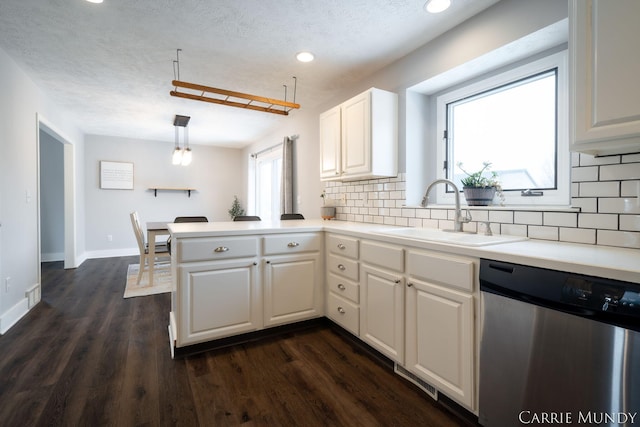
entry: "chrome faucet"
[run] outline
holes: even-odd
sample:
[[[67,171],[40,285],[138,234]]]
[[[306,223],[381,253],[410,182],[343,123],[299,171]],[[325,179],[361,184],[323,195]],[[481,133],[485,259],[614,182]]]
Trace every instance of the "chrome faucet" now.
[[[459,191],[456,185],[451,181],[447,179],[437,179],[430,184],[427,188],[424,196],[421,203],[421,207],[426,207],[428,200],[428,195],[432,187],[439,183],[447,184],[453,187],[454,191],[455,201],[455,205],[454,232],[461,232],[463,231],[462,227],[464,223],[468,223],[472,220],[471,215],[468,209],[466,210],[466,214],[463,218],[460,203],[460,198]]]

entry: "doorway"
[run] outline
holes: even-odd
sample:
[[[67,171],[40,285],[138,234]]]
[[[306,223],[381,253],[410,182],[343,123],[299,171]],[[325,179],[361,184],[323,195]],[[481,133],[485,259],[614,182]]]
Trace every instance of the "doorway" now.
[[[39,114],[37,120],[38,127],[37,131],[38,175],[38,249],[39,263],[50,261],[63,261],[65,269],[77,267],[75,240],[75,200],[74,145],[51,125]],[[39,272],[39,283],[41,283],[41,273]]]

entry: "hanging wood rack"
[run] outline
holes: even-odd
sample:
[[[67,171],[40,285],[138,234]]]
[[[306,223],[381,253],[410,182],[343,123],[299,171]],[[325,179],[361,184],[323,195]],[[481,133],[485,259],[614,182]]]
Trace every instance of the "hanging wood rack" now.
[[[172,80],[172,85],[176,88],[170,92],[171,96],[212,103],[282,115],[287,115],[291,109],[299,109],[301,104],[263,97],[232,91],[196,84],[176,80]],[[188,89],[196,92],[179,92],[178,88]],[[247,100],[250,102],[241,102],[237,100]],[[274,108],[276,106],[283,107],[282,109]]]

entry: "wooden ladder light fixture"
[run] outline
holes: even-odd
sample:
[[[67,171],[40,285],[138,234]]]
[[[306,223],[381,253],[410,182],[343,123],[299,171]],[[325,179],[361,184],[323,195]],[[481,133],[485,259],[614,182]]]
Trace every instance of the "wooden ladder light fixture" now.
[[[295,102],[295,96],[297,85],[297,78],[293,76],[294,82],[294,102],[286,102],[287,88],[285,84],[285,100],[280,100],[237,92],[191,83],[181,81],[179,75],[179,53],[182,49],[177,49],[177,58],[174,62],[174,80],[171,82],[175,89],[169,92],[171,96],[235,107],[265,112],[287,116],[291,109],[299,109],[300,105]],[[178,87],[191,92],[182,91],[178,91]],[[241,102],[238,100],[248,100],[248,102]]]

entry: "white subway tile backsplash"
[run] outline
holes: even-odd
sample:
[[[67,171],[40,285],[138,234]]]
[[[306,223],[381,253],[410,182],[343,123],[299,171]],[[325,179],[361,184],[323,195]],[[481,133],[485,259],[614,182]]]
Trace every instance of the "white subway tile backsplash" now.
[[[519,236],[527,236],[527,225],[521,224],[501,224],[500,234],[514,235]],[[491,223],[491,228],[495,233],[495,225]],[[484,226],[480,226],[480,230],[484,231]]]
[[[472,220],[475,221],[489,221],[489,215],[488,211],[482,210],[475,210],[471,211]]]
[[[620,183],[618,182],[612,181],[610,182],[589,182],[579,183],[579,197],[618,197],[619,193]]]
[[[597,244],[601,245],[632,248],[636,248],[640,249],[640,232],[617,231],[603,230],[597,230]]]
[[[640,179],[635,181],[622,181],[621,186],[621,197],[635,197],[640,198]]]
[[[598,212],[603,213],[620,213],[633,214],[640,213],[640,199],[636,198],[602,198],[598,200]]]
[[[638,164],[634,163],[630,163],[626,164],[612,165],[604,166],[600,166],[600,181],[616,181],[623,180],[640,179],[640,168]]]
[[[559,240],[559,232],[558,227],[538,226],[528,226],[528,236],[531,238],[545,240],[555,240],[555,241]]]
[[[551,226],[572,227],[577,227],[577,213],[550,212],[543,212],[543,225]]]
[[[640,215],[620,215],[620,230],[640,232]]]
[[[518,224],[542,225],[543,217],[543,212],[515,211],[514,214],[514,222]]]
[[[597,198],[572,198],[571,202],[571,206],[579,208],[581,212],[593,212],[593,213],[597,212],[598,200]]]
[[[615,164],[620,163],[620,156],[612,156],[596,157],[586,154],[580,154],[579,166],[583,166],[600,165]]]
[[[484,231],[482,221],[490,221],[493,233],[519,235],[535,239],[638,248],[640,243],[640,154],[619,155],[596,158],[585,154],[571,153],[572,170],[571,197],[571,206],[579,209],[580,213],[552,210],[495,209],[490,207],[486,209],[471,209],[472,222],[463,225],[464,231]],[[452,208],[418,208],[405,206],[405,173],[392,178],[352,181],[347,183],[335,182],[324,182],[324,188],[330,199],[334,199],[337,207],[337,219],[380,224],[430,228],[453,229],[455,212]]]
[[[562,226],[559,230],[559,237],[560,241],[570,242],[574,243],[595,244],[596,242],[596,230],[591,229],[569,228],[562,228]]]
[[[622,163],[640,163],[640,153],[633,153],[635,154],[622,155]],[[640,167],[640,165],[637,166]]]
[[[448,213],[446,209],[431,209],[431,218],[433,219],[446,220],[448,217]]]
[[[572,168],[571,174],[571,178],[572,182],[593,181],[598,181],[598,175],[599,167],[595,166],[591,166],[589,167],[576,167]]]
[[[618,230],[618,214],[600,214],[580,213],[578,216],[578,227],[588,229],[603,229]]]
[[[489,222],[506,223],[514,223],[514,211],[505,211],[499,210],[501,211],[489,211]]]

